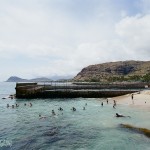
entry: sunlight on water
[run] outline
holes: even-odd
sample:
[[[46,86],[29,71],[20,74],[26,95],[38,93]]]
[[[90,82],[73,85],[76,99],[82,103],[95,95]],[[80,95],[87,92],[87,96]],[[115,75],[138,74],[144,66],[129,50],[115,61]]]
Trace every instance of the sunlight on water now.
[[[24,99],[18,100],[9,100],[11,99],[2,100],[1,98],[9,95],[15,92],[14,88],[16,84],[10,83],[0,83],[1,88],[0,91],[0,135],[0,149],[5,150],[9,149],[18,150],[22,149],[59,150],[101,150],[143,150],[148,150],[150,146],[150,139],[145,136],[141,134],[136,132],[132,132],[127,129],[124,129],[119,126],[120,123],[125,123],[134,125],[138,127],[144,127],[150,129],[150,110],[143,110],[120,105],[113,109],[112,104],[106,104],[106,99],[87,98],[67,99],[40,99],[28,100]],[[116,112],[129,116],[132,118],[116,118],[115,115]],[[18,103],[19,107],[14,109],[5,107],[8,104],[12,105]],[[52,116],[51,110],[55,110],[56,116]],[[39,119],[39,114],[46,117],[46,118]],[[63,108],[63,112],[58,110],[59,106]],[[77,108],[75,112],[70,109],[73,107]],[[102,108],[101,104],[102,100],[104,102],[104,106]],[[31,108],[29,105],[30,101],[33,105]],[[24,106],[25,102],[28,105]],[[87,103],[87,106],[84,105]],[[82,108],[85,107],[85,110]]]

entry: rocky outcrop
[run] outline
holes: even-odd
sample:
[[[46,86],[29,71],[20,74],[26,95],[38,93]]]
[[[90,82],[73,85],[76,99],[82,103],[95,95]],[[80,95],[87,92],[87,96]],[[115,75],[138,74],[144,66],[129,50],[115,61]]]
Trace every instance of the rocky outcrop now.
[[[141,76],[141,77],[148,73],[150,73],[150,61],[120,61],[116,62],[112,62],[106,63],[101,64],[91,65],[87,67],[82,69],[81,72],[78,73],[76,77],[74,77],[74,80],[77,81],[108,81],[112,79],[113,78],[120,78],[122,77],[127,79],[128,78],[134,76]]]
[[[150,138],[150,130],[145,128],[136,127],[128,124],[120,124],[121,127],[124,128],[130,129],[131,131],[138,132],[142,134],[143,134],[149,138]]]

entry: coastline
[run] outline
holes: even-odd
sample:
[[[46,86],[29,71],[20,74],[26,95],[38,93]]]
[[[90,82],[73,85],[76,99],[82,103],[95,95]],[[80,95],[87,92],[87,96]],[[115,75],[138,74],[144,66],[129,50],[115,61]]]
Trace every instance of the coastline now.
[[[143,91],[137,92],[129,94],[123,95],[124,96],[119,96],[111,98],[108,98],[111,102],[112,104],[114,100],[115,100],[117,104],[122,105],[126,105],[131,107],[146,108],[150,108],[150,90],[145,90]],[[133,94],[133,101],[131,95]]]

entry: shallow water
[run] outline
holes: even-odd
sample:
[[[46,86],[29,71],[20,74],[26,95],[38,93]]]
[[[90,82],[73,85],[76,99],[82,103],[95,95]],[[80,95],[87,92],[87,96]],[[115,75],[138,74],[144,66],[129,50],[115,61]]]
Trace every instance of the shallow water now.
[[[67,99],[43,99],[25,100],[27,99],[13,100],[8,99],[4,100],[1,98],[9,95],[15,93],[15,83],[0,83],[0,143],[0,150],[21,150],[19,149],[27,150],[31,149],[38,150],[101,150],[149,150],[150,148],[150,139],[143,135],[139,133],[133,132],[127,129],[124,129],[119,126],[120,123],[125,123],[133,125],[140,127],[150,128],[150,110],[145,110],[119,105],[114,110],[111,104],[107,104],[105,99],[90,98],[90,99],[85,98]],[[132,118],[118,118],[114,117],[116,112],[129,116]],[[19,107],[14,109],[5,107],[8,104],[12,105],[18,103]],[[70,109],[74,106],[78,110],[73,113]],[[52,116],[51,111],[55,110],[57,116]],[[39,114],[47,117],[39,120]],[[60,106],[65,110],[62,111],[57,111]],[[102,100],[104,102],[104,106],[102,108],[101,104]],[[31,108],[29,105],[30,101],[33,105]],[[23,106],[25,102],[28,106]],[[86,110],[82,110],[85,105]],[[84,104],[87,103],[87,106]]]

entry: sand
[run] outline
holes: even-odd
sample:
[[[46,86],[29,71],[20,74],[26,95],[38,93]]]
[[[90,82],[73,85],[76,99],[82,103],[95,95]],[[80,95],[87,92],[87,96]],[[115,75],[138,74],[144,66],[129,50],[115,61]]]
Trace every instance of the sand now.
[[[108,98],[109,102],[113,104],[114,99],[115,100],[117,104],[130,105],[128,106],[135,107],[146,108],[150,108],[150,90],[143,90],[145,91],[141,91],[139,92],[125,95],[111,98]],[[133,94],[133,99],[132,101],[131,95]]]

